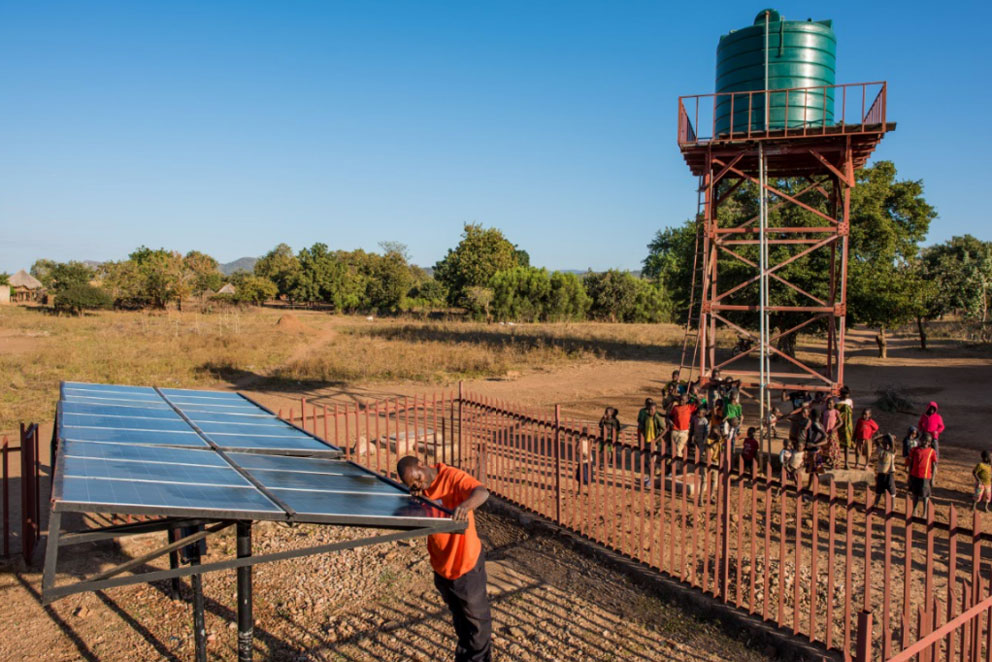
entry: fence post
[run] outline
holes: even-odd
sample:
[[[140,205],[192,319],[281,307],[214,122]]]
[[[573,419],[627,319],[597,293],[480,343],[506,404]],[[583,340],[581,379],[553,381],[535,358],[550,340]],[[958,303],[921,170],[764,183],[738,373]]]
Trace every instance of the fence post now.
[[[858,615],[858,625],[855,662],[870,662],[872,651],[872,635],[873,623],[872,612],[867,610],[862,610]]]
[[[561,471],[561,446],[560,448],[561,414],[560,405],[556,404],[555,407],[554,432],[554,442],[553,451],[555,471],[554,482],[555,486],[556,502],[555,511],[556,515],[555,522],[560,525],[562,521],[561,515],[562,507],[562,498],[560,481]]]
[[[2,525],[3,527],[3,555],[5,558],[10,556],[9,547],[9,468],[8,464],[9,460],[9,445],[8,438],[4,435],[2,443],[2,481],[3,503]]]
[[[466,468],[461,466],[463,454],[465,448],[462,444],[462,380],[458,379],[458,468],[463,470]],[[455,438],[455,422],[451,420],[451,438],[452,450],[454,450]]]
[[[730,497],[731,481],[730,477],[731,467],[731,456],[729,446],[725,446],[724,452],[721,461],[721,493],[720,498],[722,506],[721,521],[722,534],[721,543],[721,554],[719,571],[720,581],[720,596],[722,601],[727,602],[729,594],[729,540],[731,519],[730,514]],[[798,579],[798,568],[795,575]]]

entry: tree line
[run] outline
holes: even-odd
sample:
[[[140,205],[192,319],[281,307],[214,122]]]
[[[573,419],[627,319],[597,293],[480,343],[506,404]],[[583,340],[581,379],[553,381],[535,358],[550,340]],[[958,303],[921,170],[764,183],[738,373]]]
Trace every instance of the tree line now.
[[[658,232],[649,244],[641,275],[619,270],[578,274],[533,267],[527,252],[511,242],[500,230],[467,223],[458,242],[429,270],[411,264],[405,245],[383,241],[378,252],[334,250],[323,242],[295,251],[287,244],[279,244],[255,262],[253,271],[223,276],[215,258],[195,250],[186,254],[141,246],[125,259],[101,264],[95,270],[82,263],[38,260],[30,270],[69,312],[98,307],[138,308],[177,305],[196,297],[244,305],[263,303],[277,298],[296,305],[319,306],[336,312],[388,314],[413,310],[459,309],[475,319],[501,321],[565,321],[590,319],[617,322],[684,322],[688,313],[698,226],[694,217]],[[992,339],[989,299],[992,294],[992,244],[968,235],[925,248],[922,244],[937,213],[925,199],[922,181],[900,180],[893,162],[881,161],[856,173],[857,183],[851,194],[849,247],[848,320],[878,329],[882,352],[887,331],[914,321],[925,348],[928,322],[958,313],[984,342]],[[776,273],[816,297],[829,297],[829,251],[818,249],[784,266]],[[734,189],[719,210],[726,225],[758,214],[757,187],[747,184]],[[818,227],[823,220],[800,205],[771,206],[769,225]],[[827,199],[801,179],[779,179],[773,185],[812,208],[829,214]],[[719,273],[723,290],[751,278],[754,269],[729,256],[720,254]],[[776,305],[803,305],[803,295],[773,280],[769,296]],[[779,312],[771,314],[772,327],[780,332],[806,320],[795,313]],[[729,303],[756,304],[757,284],[741,288]],[[771,265],[786,260],[796,249],[773,244],[769,257]],[[739,325],[756,329],[757,315],[744,311],[730,314]],[[756,245],[735,246],[740,256],[757,262]],[[228,281],[236,287],[234,295],[213,294]],[[783,338],[783,351],[793,353],[794,334]]]

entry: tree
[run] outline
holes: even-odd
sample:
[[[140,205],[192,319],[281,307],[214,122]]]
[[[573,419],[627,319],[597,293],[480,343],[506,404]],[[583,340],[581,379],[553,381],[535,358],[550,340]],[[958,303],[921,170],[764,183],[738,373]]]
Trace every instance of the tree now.
[[[170,251],[161,248],[154,250],[141,246],[129,255],[130,260],[134,262],[142,280],[142,293],[148,304],[158,308],[165,308],[168,302],[177,299],[181,300],[191,287],[187,284],[182,282],[183,270],[183,258],[178,252]]]
[[[591,300],[579,276],[573,273],[555,272],[551,274],[550,283],[551,288],[546,309],[546,321],[560,321],[581,320],[586,318],[591,304]]]
[[[468,287],[487,287],[490,280],[497,272],[513,268],[518,265],[517,248],[505,238],[500,230],[493,228],[484,229],[480,224],[466,224],[463,230],[462,239],[454,249],[450,249],[444,259],[438,262],[434,268],[434,277],[448,289],[449,302],[453,305],[466,305],[465,296]]]
[[[878,345],[880,358],[887,358],[887,329],[907,323],[917,317],[919,302],[916,279],[911,266],[907,264],[896,265],[890,262],[871,262],[851,273],[849,284],[851,295],[848,303],[858,311],[858,319],[869,326],[879,329],[876,341]]]
[[[46,274],[48,282],[47,288],[52,290],[57,295],[75,285],[86,285],[94,278],[95,274],[92,268],[78,261],[71,261],[64,263],[53,263]]]
[[[858,186],[851,193],[849,257],[849,312],[853,321],[882,323],[889,329],[901,314],[886,320],[879,317],[883,312],[896,310],[875,300],[873,278],[905,277],[936,212],[924,199],[922,181],[898,180],[895,166],[889,161],[881,161],[856,173]],[[660,285],[676,316],[683,319],[689,300],[696,225],[693,219],[680,226],[659,232],[649,246],[649,253],[644,262],[645,273]],[[776,271],[777,275],[821,299],[829,298],[829,251],[820,249],[797,259]],[[758,214],[758,191],[755,185],[748,183],[739,187],[719,208],[721,225],[739,223]],[[773,206],[769,212],[769,226],[814,227],[823,225],[823,219],[796,205]],[[755,269],[721,252],[717,266],[722,291],[727,291],[755,275]],[[809,305],[809,298],[773,279],[769,284],[770,302],[784,306]],[[774,312],[769,317],[773,330],[783,331],[809,319],[804,313]],[[723,303],[752,306],[758,302],[758,283],[752,283],[725,299]],[[753,311],[726,311],[727,318],[745,328],[757,329],[758,317]],[[827,199],[813,188],[798,198],[805,204],[824,213],[830,213]],[[793,197],[810,184],[806,179],[781,179],[770,183]],[[772,245],[769,251],[769,263],[775,265],[783,262],[797,251],[786,245]],[[759,250],[752,244],[733,247],[740,256],[757,263]],[[787,354],[794,354],[796,334],[788,334],[779,339],[779,348]],[[898,291],[898,283],[879,283],[877,287],[890,295]],[[810,333],[825,328],[823,321],[805,327]],[[874,309],[861,318],[859,305],[869,305]],[[718,195],[727,193],[728,182],[721,185]]]
[[[0,272],[0,285],[9,285],[9,282],[10,274],[6,272]]]
[[[613,322],[653,322],[665,320],[668,307],[661,289],[654,283],[635,276],[628,271],[610,270],[602,273],[587,272],[584,281],[585,287],[591,300],[590,315],[596,319]]]
[[[236,279],[231,279],[235,284],[236,291],[233,297],[235,302],[256,305],[260,305],[278,296],[278,289],[275,283],[266,278],[248,274],[244,272],[239,272]]]
[[[465,307],[473,319],[486,321],[490,320],[490,308],[493,298],[493,290],[486,287],[471,286],[465,289],[463,299]]]
[[[276,284],[279,295],[289,296],[300,273],[300,262],[290,247],[284,243],[280,243],[255,263],[254,274],[260,277],[267,278]]]
[[[970,235],[965,235],[922,250],[920,260],[923,279],[937,290],[930,298],[930,304],[925,319],[935,319],[955,310],[961,312],[965,318],[978,326],[980,339],[989,340],[990,326],[989,311],[992,292],[992,243],[982,241]]]
[[[551,292],[551,279],[546,269],[519,266],[498,272],[490,279],[490,288],[492,292],[492,313],[494,318],[501,321],[516,320],[534,322],[545,318]]]
[[[44,287],[47,288],[51,285],[51,270],[56,266],[57,262],[49,259],[39,259],[34,262],[30,269],[30,274],[41,282]]]
[[[383,242],[383,248],[387,250],[384,255],[372,255],[370,262],[371,269],[366,282],[366,304],[368,309],[380,312],[394,312],[399,309],[405,295],[409,292],[413,279],[410,267],[407,260],[405,246],[399,245],[384,245],[388,242]]]
[[[145,290],[145,278],[139,266],[132,260],[125,260],[121,261],[110,261],[102,263],[97,271],[102,283],[113,299],[115,307],[129,309],[140,308],[148,305],[148,297]]]
[[[188,252],[183,259],[183,280],[188,282],[190,292],[194,295],[201,295],[208,291],[214,292],[223,286],[224,278],[219,269],[218,261],[213,257],[198,251],[194,250]]]
[[[72,315],[79,315],[85,310],[108,309],[113,306],[113,298],[104,290],[85,283],[73,283],[60,290],[55,297],[54,310],[58,313],[64,313]]]

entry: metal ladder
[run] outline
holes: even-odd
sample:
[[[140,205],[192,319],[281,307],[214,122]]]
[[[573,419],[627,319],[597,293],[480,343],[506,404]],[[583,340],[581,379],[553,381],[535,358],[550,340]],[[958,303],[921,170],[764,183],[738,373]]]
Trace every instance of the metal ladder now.
[[[700,176],[698,181],[697,192],[697,211],[695,217],[696,229],[689,304],[684,334],[679,368],[681,372],[688,365],[689,369],[689,374],[686,381],[692,382],[692,373],[696,363],[699,336],[698,327],[701,316],[701,310],[702,290],[705,286],[704,272],[705,258],[702,254],[704,245],[701,239],[704,226],[705,202],[704,177]],[[692,357],[687,365],[686,360],[690,338],[694,338]],[[697,282],[700,291],[697,299]]]

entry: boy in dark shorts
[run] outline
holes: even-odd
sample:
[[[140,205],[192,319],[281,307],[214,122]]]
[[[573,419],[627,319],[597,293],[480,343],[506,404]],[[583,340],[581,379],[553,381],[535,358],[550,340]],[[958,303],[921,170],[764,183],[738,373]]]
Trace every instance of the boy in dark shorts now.
[[[894,498],[896,494],[895,483],[895,457],[894,446],[895,440],[894,436],[890,434],[886,434],[883,438],[879,447],[878,458],[876,466],[876,505],[881,500],[884,492],[888,492]]]
[[[907,461],[909,472],[909,486],[913,504],[911,515],[915,515],[917,504],[922,498],[924,505],[924,515],[931,495],[931,481],[936,463],[936,454],[932,446],[932,437],[926,433],[923,438],[923,443],[912,450]]]

